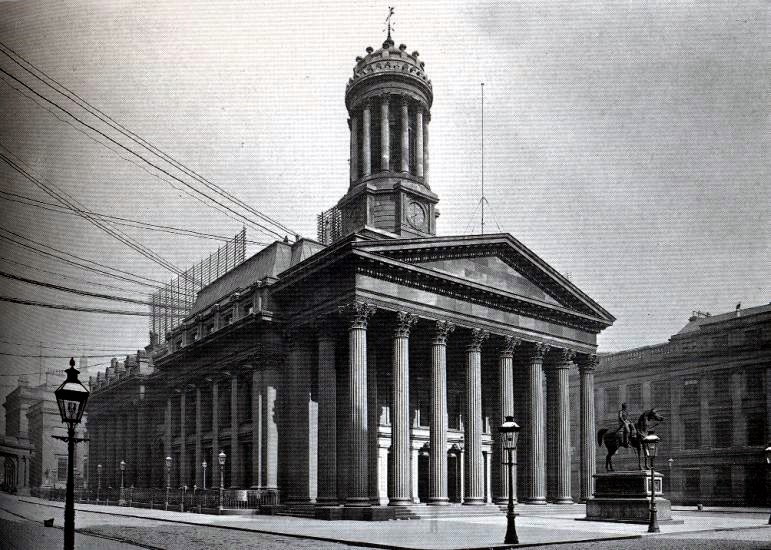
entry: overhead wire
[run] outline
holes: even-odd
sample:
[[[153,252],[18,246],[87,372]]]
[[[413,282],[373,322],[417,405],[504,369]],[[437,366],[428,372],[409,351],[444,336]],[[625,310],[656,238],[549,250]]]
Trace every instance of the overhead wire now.
[[[181,171],[204,185],[211,190],[227,198],[261,219],[290,234],[297,235],[297,233],[285,225],[249,205],[220,186],[207,179],[178,161],[162,150],[123,125],[67,87],[52,77],[4,43],[0,41],[0,52],[10,59],[18,66],[50,88],[79,106],[101,121],[143,147],[158,157],[171,164]],[[51,82],[57,85],[52,86]],[[23,63],[19,62],[19,58]]]
[[[257,226],[279,238],[283,238],[284,235],[252,220],[214,198],[187,182],[154,163],[132,149],[119,142],[92,125],[82,120],[69,111],[52,100],[46,97],[18,78],[1,67],[0,68],[0,73],[3,73],[40,98],[60,110],[85,127],[98,134],[117,146],[135,156],[144,162],[211,201],[228,210],[243,220],[247,223]],[[12,86],[13,89],[18,90]]]
[[[94,313],[149,317],[153,315],[149,312],[145,312],[125,310],[117,310],[102,308],[97,308],[78,306],[63,304],[59,304],[29,300],[6,296],[0,296],[0,301],[24,305],[34,306],[54,309]]]

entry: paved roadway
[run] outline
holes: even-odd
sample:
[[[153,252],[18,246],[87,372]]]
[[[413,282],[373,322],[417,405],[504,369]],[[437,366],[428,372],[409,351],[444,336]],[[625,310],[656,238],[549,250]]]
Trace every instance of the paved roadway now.
[[[528,548],[540,548],[552,550],[563,548],[574,550],[647,550],[651,549],[662,550],[754,550],[771,549],[771,528],[760,528],[737,531],[720,531],[704,533],[688,533],[680,535],[653,535],[635,539],[567,544],[563,546],[537,546]]]
[[[77,510],[77,519],[89,525],[85,528],[79,528],[75,536],[77,550],[105,549],[134,550],[138,548],[200,550],[215,548],[237,548],[247,550],[269,549],[274,550],[309,549],[352,550],[362,547],[283,536],[216,528],[210,526],[177,524],[157,520],[110,516]],[[63,530],[54,528],[42,527],[42,519],[53,517],[57,526],[63,526],[63,510],[56,508],[43,507],[21,502],[6,495],[0,495],[0,548],[12,550],[61,550],[63,541]]]

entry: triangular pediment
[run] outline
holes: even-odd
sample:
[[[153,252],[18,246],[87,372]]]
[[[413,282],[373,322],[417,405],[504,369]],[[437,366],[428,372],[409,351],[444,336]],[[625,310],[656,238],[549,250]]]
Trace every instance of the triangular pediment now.
[[[429,269],[449,274],[470,281],[518,295],[556,305],[563,305],[559,301],[520,272],[507,264],[497,256],[492,255],[462,258],[447,258],[415,263],[417,265]]]
[[[590,316],[604,324],[610,325],[615,318],[567,279],[521,243],[508,234],[389,240],[382,240],[356,243],[356,249],[396,260],[440,275],[450,276],[456,281],[465,281],[472,285],[482,286],[508,296],[514,295],[549,306]]]

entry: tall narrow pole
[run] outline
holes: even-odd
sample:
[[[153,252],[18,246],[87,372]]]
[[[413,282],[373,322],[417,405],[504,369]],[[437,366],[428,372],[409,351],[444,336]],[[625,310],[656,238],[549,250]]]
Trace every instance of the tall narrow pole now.
[[[655,498],[655,481],[654,458],[651,456],[650,469],[651,488],[650,497],[650,511],[648,533],[656,533],[660,532],[659,526],[657,520],[657,508]]]
[[[514,465],[513,448],[507,448],[508,458],[508,492],[507,521],[507,529],[504,542],[506,544],[519,544],[518,536],[516,530],[516,515],[514,511]]]
[[[484,234],[485,228],[485,200],[486,202],[484,187],[484,166],[485,162],[484,151],[484,83],[481,83],[481,197],[480,201],[481,205],[481,233]]]
[[[75,429],[73,424],[68,425],[68,436],[67,440],[68,446],[68,463],[64,520],[64,550],[74,550],[74,524],[75,520],[74,497],[74,460],[75,438]]]

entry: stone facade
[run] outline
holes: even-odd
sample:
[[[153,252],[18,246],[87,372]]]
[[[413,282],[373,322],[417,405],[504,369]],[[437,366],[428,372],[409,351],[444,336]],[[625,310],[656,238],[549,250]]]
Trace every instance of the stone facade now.
[[[597,428],[619,426],[615,415],[624,400],[635,417],[645,409],[655,407],[667,419],[655,429],[661,439],[656,468],[663,474],[664,494],[675,503],[744,506],[761,506],[767,504],[771,489],[771,478],[764,468],[763,451],[771,436],[771,304],[718,315],[695,314],[684,328],[665,343],[601,356],[594,377],[594,397],[597,416]],[[638,468],[634,451],[621,449],[614,459],[615,470]],[[606,452],[604,446],[596,452],[597,469],[603,472]],[[577,393],[581,383],[577,376],[570,382]],[[574,426],[578,426],[580,419],[573,415]]]
[[[428,122],[433,93],[416,51],[408,55],[389,40],[358,61],[346,93],[351,132],[351,183],[339,206],[344,213],[345,236],[326,247],[307,239],[270,245],[199,292],[191,315],[158,346],[151,347],[153,369],[109,373],[96,381],[90,404],[93,465],[127,463],[127,485],[163,487],[166,473],[164,457],[172,457],[171,485],[217,486],[221,475],[216,457],[222,449],[227,457],[222,476],[227,487],[278,490],[282,501],[296,505],[342,506],[346,517],[366,517],[374,508],[418,503],[478,505],[507,499],[507,482],[496,432],[505,414],[515,414],[523,428],[518,498],[533,503],[572,502],[569,444],[571,437],[568,374],[576,365],[594,365],[597,334],[615,318],[509,234],[435,237],[436,197],[428,187]],[[591,401],[581,401],[583,423],[592,422]],[[591,479],[595,460],[585,457],[582,478]],[[585,424],[580,433],[593,434],[594,426]],[[582,380],[593,370],[582,367]],[[555,494],[546,494],[553,480]]]

